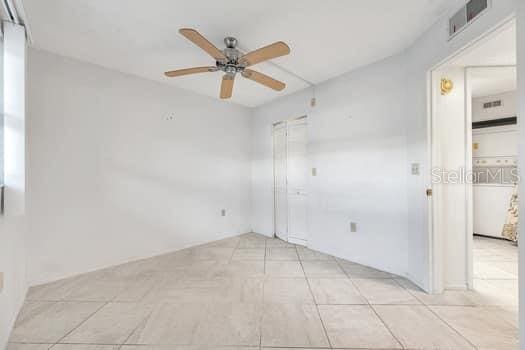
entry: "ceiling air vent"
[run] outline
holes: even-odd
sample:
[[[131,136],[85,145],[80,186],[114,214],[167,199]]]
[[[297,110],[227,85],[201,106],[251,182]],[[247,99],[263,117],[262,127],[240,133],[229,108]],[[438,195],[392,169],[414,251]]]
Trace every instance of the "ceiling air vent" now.
[[[490,6],[490,0],[470,0],[467,4],[454,14],[449,20],[449,37],[452,38],[474,20],[487,10]]]

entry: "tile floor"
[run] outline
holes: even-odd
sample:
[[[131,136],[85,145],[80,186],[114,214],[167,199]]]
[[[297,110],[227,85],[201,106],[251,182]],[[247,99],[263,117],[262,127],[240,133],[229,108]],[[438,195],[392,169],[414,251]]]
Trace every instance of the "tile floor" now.
[[[187,350],[201,349],[254,350],[269,348],[416,349],[517,349],[517,249],[509,243],[479,238],[475,239],[475,259],[476,291],[448,291],[441,295],[427,295],[403,278],[257,234],[246,234],[240,236],[31,288],[11,336],[8,350],[144,350],[165,348]]]

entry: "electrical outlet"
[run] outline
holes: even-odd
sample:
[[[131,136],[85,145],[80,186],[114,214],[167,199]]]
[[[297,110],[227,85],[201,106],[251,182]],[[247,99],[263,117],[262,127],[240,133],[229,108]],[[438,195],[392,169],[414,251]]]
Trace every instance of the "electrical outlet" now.
[[[4,273],[2,272],[0,272],[0,294],[3,290],[4,284]]]
[[[226,216],[226,209],[222,209],[221,212],[221,216],[224,216],[222,217]]]
[[[350,225],[350,231],[353,232],[357,232],[357,223],[353,222],[351,222]]]
[[[412,163],[411,166],[411,174],[414,175],[419,175],[420,173],[420,164],[418,163]]]

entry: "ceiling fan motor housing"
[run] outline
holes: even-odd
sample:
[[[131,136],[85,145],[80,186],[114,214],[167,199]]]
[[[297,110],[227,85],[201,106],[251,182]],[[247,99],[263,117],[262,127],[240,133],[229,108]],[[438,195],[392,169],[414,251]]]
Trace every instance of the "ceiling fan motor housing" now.
[[[245,67],[239,64],[239,59],[242,55],[240,51],[236,47],[238,42],[236,38],[232,37],[227,37],[223,39],[226,47],[223,52],[227,59],[227,62],[217,61],[216,64],[218,69],[227,73],[231,75],[235,75],[237,73],[242,73]]]

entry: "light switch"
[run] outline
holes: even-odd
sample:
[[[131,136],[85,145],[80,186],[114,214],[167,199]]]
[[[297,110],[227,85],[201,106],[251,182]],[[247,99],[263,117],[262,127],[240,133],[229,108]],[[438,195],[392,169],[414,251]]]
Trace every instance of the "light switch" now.
[[[226,209],[222,209],[221,212],[221,216],[224,216],[222,217],[226,216]]]
[[[350,231],[353,232],[357,232],[357,223],[353,222],[351,222],[350,225]]]
[[[317,169],[316,168],[312,168],[312,176],[317,176]]]

